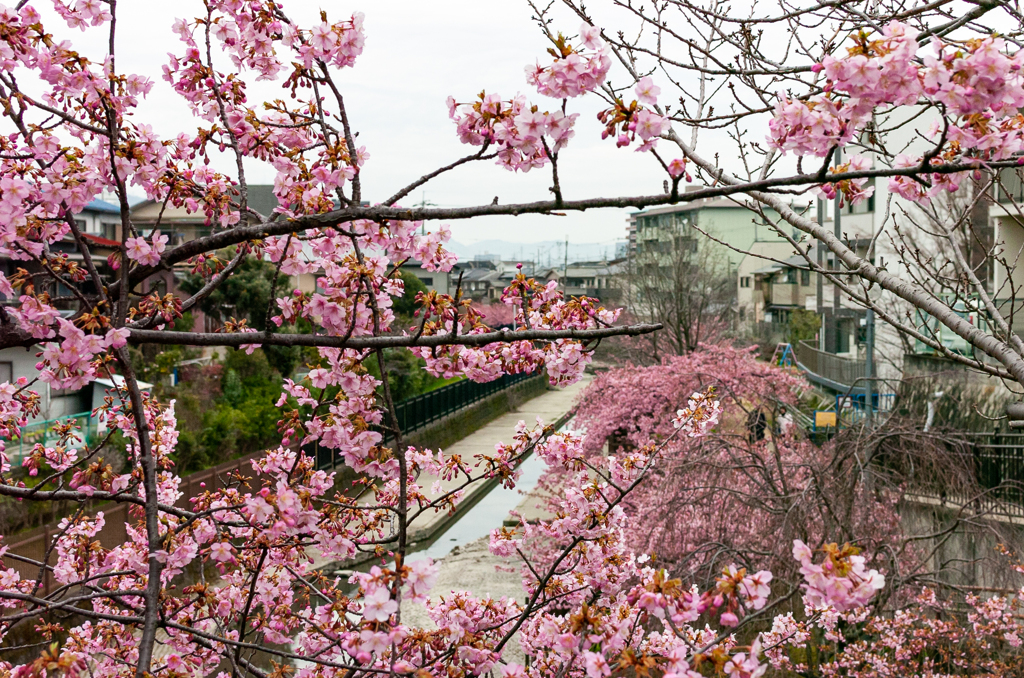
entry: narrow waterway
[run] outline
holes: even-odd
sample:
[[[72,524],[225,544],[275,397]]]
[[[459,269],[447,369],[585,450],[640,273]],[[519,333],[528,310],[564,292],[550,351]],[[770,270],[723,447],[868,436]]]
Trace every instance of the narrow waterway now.
[[[437,560],[449,554],[454,547],[464,545],[489,534],[495,528],[501,526],[508,514],[520,504],[526,494],[535,488],[545,467],[544,461],[538,455],[532,455],[525,460],[520,468],[521,476],[515,488],[507,489],[499,485],[494,488],[468,509],[442,533],[407,557],[410,562],[427,557]]]

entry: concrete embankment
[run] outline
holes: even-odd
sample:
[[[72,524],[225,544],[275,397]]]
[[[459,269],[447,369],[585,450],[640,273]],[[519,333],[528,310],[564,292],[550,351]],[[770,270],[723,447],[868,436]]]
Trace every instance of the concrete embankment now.
[[[579,382],[563,389],[548,390],[528,400],[516,403],[511,411],[507,411],[481,426],[466,425],[472,432],[444,447],[431,447],[442,450],[447,457],[457,455],[471,465],[475,456],[481,454],[493,454],[497,444],[511,442],[518,422],[524,421],[531,426],[536,425],[538,419],[546,425],[561,426],[571,417],[572,409],[578,396],[590,381],[589,375]],[[410,526],[409,544],[425,547],[431,542],[444,538],[444,532],[460,521],[480,522],[479,529],[459,532],[474,534],[473,539],[494,527],[499,527],[506,516],[522,499],[518,494],[502,499],[500,508],[489,506],[484,510],[474,510],[475,506],[498,486],[497,480],[476,482],[467,489],[455,513],[440,512],[425,514]],[[437,481],[442,493],[458,488],[465,478],[446,480],[421,474],[416,483],[429,492]],[[371,554],[345,563],[330,562],[318,563],[317,567],[326,571],[350,569],[377,558]],[[456,546],[467,542],[460,538],[449,546]],[[448,552],[437,553],[437,549],[431,549],[435,558]],[[423,444],[429,446],[430,436],[424,436]],[[365,501],[372,502],[372,496],[366,496]]]

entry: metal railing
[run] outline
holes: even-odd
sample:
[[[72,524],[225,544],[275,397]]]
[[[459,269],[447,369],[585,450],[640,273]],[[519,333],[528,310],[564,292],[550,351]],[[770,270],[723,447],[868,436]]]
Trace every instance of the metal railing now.
[[[838,415],[838,420],[842,426],[852,426],[863,422],[867,417],[869,406],[865,393],[837,394],[835,409]],[[896,400],[896,393],[873,393],[870,408],[873,414],[884,415],[892,411]]]
[[[952,456],[949,462],[956,460],[973,483],[950,487],[948,481],[935,478],[910,478],[908,488],[913,492],[937,499],[956,507],[968,506],[977,511],[1005,517],[1024,518],[1024,433],[1005,433],[1004,432],[966,433],[967,445],[953,445],[949,452]]]
[[[805,370],[836,384],[848,388],[854,385],[860,379],[864,379],[866,372],[866,361],[846,358],[821,351],[801,340],[796,347],[797,360]]]
[[[475,403],[510,387],[532,379],[544,379],[543,373],[506,375],[496,380],[485,383],[479,383],[466,379],[396,403],[395,408],[398,425],[403,434],[417,430]],[[303,450],[316,459],[317,467],[321,469],[331,467],[334,461],[333,456],[336,450],[324,448],[316,444],[312,444]],[[382,430],[385,442],[394,436],[390,431]]]
[[[403,433],[414,431],[509,387],[532,378],[538,378],[538,373],[506,375],[488,383],[479,383],[466,379],[414,397],[406,399],[396,404],[395,409],[399,427]],[[391,437],[389,432],[384,440]]]
[[[64,423],[74,419],[78,426],[77,436],[79,441],[72,440],[70,447],[77,449],[88,444],[89,439],[97,430],[97,421],[93,419],[90,412],[80,412],[48,420],[33,422],[21,427],[20,438],[16,441],[7,441],[6,449],[12,468],[19,468],[23,460],[32,450],[37,442],[46,447],[53,446],[59,439],[53,428],[56,423]]]
[[[972,443],[973,463],[977,481],[982,489],[989,491],[981,501],[984,505],[1018,516],[1024,516],[1024,433],[1015,432],[1006,433],[998,432],[967,435]]]

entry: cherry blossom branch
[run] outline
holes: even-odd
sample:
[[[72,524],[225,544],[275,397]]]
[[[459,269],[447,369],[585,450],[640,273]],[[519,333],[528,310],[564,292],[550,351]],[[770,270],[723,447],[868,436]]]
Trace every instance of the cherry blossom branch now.
[[[287,334],[262,332],[240,333],[203,333],[131,329],[129,341],[138,344],[168,344],[202,346],[239,346],[255,344],[287,346],[301,346],[364,349],[393,348],[397,347],[484,346],[494,343],[505,343],[519,341],[553,341],[559,339],[571,339],[585,341],[615,336],[637,336],[661,330],[662,324],[637,324],[628,326],[618,326],[588,329],[497,330],[475,334],[409,336],[405,335],[357,336],[347,338],[327,335]]]

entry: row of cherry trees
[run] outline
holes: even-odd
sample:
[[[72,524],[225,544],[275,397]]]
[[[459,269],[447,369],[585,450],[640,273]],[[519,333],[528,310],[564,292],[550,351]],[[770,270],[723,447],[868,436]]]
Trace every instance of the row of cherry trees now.
[[[756,350],[704,344],[699,350],[645,367],[625,366],[598,375],[582,394],[574,425],[587,432],[572,451],[573,464],[550,464],[540,483],[540,499],[557,522],[568,510],[580,470],[604,477],[610,487],[622,486],[613,469],[637,467],[656,451],[659,461],[647,480],[620,503],[628,527],[622,537],[633,553],[651,554],[654,568],[665,568],[659,587],[669,580],[692,597],[683,617],[695,627],[733,629],[728,647],[740,638],[755,639],[771,668],[801,675],[869,676],[902,675],[1013,675],[1021,669],[1020,597],[1012,594],[1023,570],[1006,550],[977,555],[989,575],[1004,571],[1007,578],[986,580],[1011,587],[1008,593],[984,599],[948,582],[959,580],[964,563],[941,555],[941,544],[952,532],[971,533],[982,543],[1017,543],[1013,529],[1000,532],[993,517],[966,512],[946,526],[916,532],[896,511],[922,489],[922,480],[969,500],[983,498],[986,492],[973,479],[948,431],[921,432],[892,419],[878,431],[851,431],[817,446],[799,430],[770,426],[758,437],[756,413],[762,412],[779,424],[781,407],[793,407],[808,385],[791,371],[756,360]],[[696,438],[676,436],[677,408],[695,390],[713,389],[724,412],[716,429]],[[544,526],[526,527],[527,549],[538,560],[556,555],[565,542]],[[696,663],[728,660],[718,645]],[[729,597],[736,588],[751,594],[751,599]],[[847,582],[824,581],[844,572]]]
[[[407,675],[604,676],[635,671],[695,676],[709,665],[736,678],[759,676],[820,629],[835,643],[838,625],[859,622],[886,577],[849,547],[808,547],[831,537],[818,531],[790,545],[801,570],[782,598],[802,592],[811,615],[805,622],[777,616],[771,633],[742,646],[734,628],[778,609],[771,572],[744,569],[742,552],[704,587],[686,587],[635,550],[627,505],[676,440],[703,440],[723,416],[736,417],[737,400],[700,389],[676,397],[671,434],[654,431],[625,457],[594,458],[583,437],[523,425],[495,453],[467,459],[405,445],[388,384],[367,374],[367,360],[387,375],[385,349],[406,347],[424,359],[431,374],[485,380],[544,369],[554,385],[579,379],[598,339],[648,333],[658,327],[614,325],[619,313],[521,276],[502,294],[518,330],[491,331],[458,295],[421,294],[419,325],[396,328],[391,303],[404,292],[398,268],[412,257],[433,271],[451,269],[447,227],[424,224],[480,216],[667,204],[713,196],[750,196],[824,243],[862,277],[945,319],[948,308],[852,253],[843,243],[782,203],[787,193],[817,184],[857,201],[866,197],[865,178],[890,176],[893,189],[921,201],[979,167],[1011,167],[1019,142],[1020,57],[1007,42],[986,36],[964,41],[951,31],[978,32],[979,11],[949,22],[944,0],[912,10],[889,4],[823,3],[736,23],[717,4],[658,3],[713,26],[726,45],[687,41],[691,54],[682,60],[648,50],[661,63],[752,83],[762,101],[736,113],[715,112],[702,85],[699,106],[664,107],[655,72],[638,72],[640,49],[566,1],[584,23],[567,36],[554,30],[546,8],[536,10],[553,50],[526,71],[532,95],[448,98],[456,133],[473,150],[367,206],[361,177],[368,167],[336,73],[356,65],[365,40],[361,14],[300,25],[273,0],[205,0],[198,16],[173,24],[179,43],[161,77],[191,107],[195,129],[155,130],[137,115],[138,102],[157,86],[149,74],[132,73],[117,46],[117,0],[54,0],[51,18],[25,0],[0,10],[0,86],[4,131],[0,139],[0,253],[18,266],[1,280],[0,347],[40,346],[36,372],[0,386],[0,435],[10,442],[39,410],[41,388],[74,389],[116,375],[124,378],[95,413],[111,434],[85,445],[73,422],[56,425],[57,443],[36,445],[19,470],[2,458],[0,493],[27,502],[69,502],[76,505],[39,561],[4,549],[0,625],[11,675],[182,676],[340,676]],[[128,342],[253,349],[271,345],[316,347],[318,357],[302,382],[285,381],[278,446],[252,465],[257,479],[207,492],[183,508],[173,460],[177,436],[174,403],[159,402],[140,388],[127,348]],[[533,452],[566,475],[556,521],[494,533],[492,551],[525,561],[523,602],[455,593],[425,601],[436,567],[428,561],[406,563],[410,523],[433,512],[454,510],[469,484],[495,478],[514,486],[519,462]],[[593,133],[648,154],[664,171],[667,188],[645,196],[567,198],[558,179],[558,162],[577,132]],[[318,290],[277,289],[266,331],[230,319],[219,333],[173,331],[167,326],[212,293],[248,258],[270,260],[283,275],[319,274]],[[553,196],[528,204],[403,208],[409,193],[442,174],[491,160],[512,171],[551,170]],[[872,112],[917,103],[943,112],[934,150],[869,170],[856,158],[830,174],[827,160],[868,128]],[[697,131],[739,123],[758,110],[773,117],[763,165],[742,178],[696,153]],[[129,212],[129,191],[205,218],[213,232],[175,247],[164,233],[137,230]],[[105,261],[99,260],[73,217],[103,191],[113,192],[120,208],[121,246]],[[762,57],[753,32],[759,23],[790,25],[797,55],[814,63],[791,66]],[[372,481],[342,489],[298,449],[314,440]],[[139,293],[151,275],[172,267],[186,267],[206,282],[188,297]],[[1003,363],[995,371],[1024,378],[1024,362],[1003,342],[953,318],[950,326]],[[250,208],[246,170],[254,162],[272,168],[278,209],[267,219]],[[128,540],[111,549],[98,544],[105,514],[86,511],[90,501],[129,505]],[[1018,642],[1005,602],[979,604],[984,642]],[[381,564],[346,581],[326,577],[313,566],[369,553]],[[64,37],[78,29],[106,32],[108,50],[91,60]],[[599,129],[584,131],[573,100],[582,96],[604,98]],[[820,167],[787,175],[773,170],[779,151],[819,158]],[[401,617],[401,601],[426,605],[434,628],[412,628]],[[759,81],[777,77],[801,92],[768,101]],[[251,101],[249,80],[279,83],[280,99]],[[895,654],[913,646],[921,616],[907,622]],[[671,30],[658,16],[640,13],[645,35]],[[114,445],[126,447],[127,472],[103,461]],[[528,666],[510,662],[504,652],[515,639],[527,650]],[[277,330],[302,318],[318,328],[309,335]],[[886,511],[855,493],[856,514]],[[456,482],[453,491],[421,485],[431,475]],[[683,196],[678,185],[697,177],[708,186]],[[736,512],[725,525],[740,530],[745,517]],[[937,57],[917,53],[927,36]],[[226,158],[232,171],[217,171],[213,158]],[[737,62],[717,63],[738,46]]]

